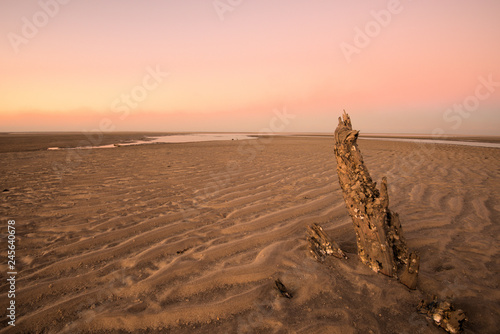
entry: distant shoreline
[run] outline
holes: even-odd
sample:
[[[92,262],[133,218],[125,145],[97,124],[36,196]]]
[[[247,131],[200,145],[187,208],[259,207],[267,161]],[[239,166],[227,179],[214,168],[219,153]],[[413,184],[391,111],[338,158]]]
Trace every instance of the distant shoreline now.
[[[466,135],[452,135],[434,136],[427,134],[375,134],[367,133],[369,134],[360,133],[359,138],[362,139],[374,138],[387,139],[419,139],[434,140],[457,141],[472,142],[495,143],[500,143],[500,136],[488,136]],[[296,133],[292,134],[282,134],[288,136],[296,136],[319,137],[333,137],[333,133],[329,134],[325,133]]]
[[[171,136],[208,135],[244,135],[250,137],[265,137],[269,136],[286,137],[293,137],[298,138],[302,137],[317,138],[333,138],[333,133],[281,133],[231,132],[175,132],[169,133],[163,132],[111,132],[101,133],[97,132],[93,133],[71,132],[48,132],[14,133],[0,133],[0,153],[33,151],[46,150],[50,148],[86,148],[108,146],[124,146],[138,141],[147,144],[147,142],[154,142],[154,138]],[[459,136],[447,135],[440,138],[435,138],[431,135],[409,134],[362,134],[359,135],[361,140],[378,140],[403,141],[419,143],[440,144],[454,144],[500,148],[500,136]]]
[[[360,139],[367,138],[379,138],[402,139],[423,139],[434,140],[457,141],[479,142],[488,143],[500,143],[500,136],[493,136],[461,135],[452,135],[434,136],[427,134],[420,135],[416,134],[410,134],[406,135],[402,134],[360,134]]]
[[[361,137],[360,140],[366,140],[393,141],[408,142],[420,144],[434,144],[455,145],[470,146],[479,147],[500,148],[500,142],[494,142],[474,141],[470,140],[470,141],[463,140],[447,139],[439,139],[417,138],[412,138],[380,137]]]

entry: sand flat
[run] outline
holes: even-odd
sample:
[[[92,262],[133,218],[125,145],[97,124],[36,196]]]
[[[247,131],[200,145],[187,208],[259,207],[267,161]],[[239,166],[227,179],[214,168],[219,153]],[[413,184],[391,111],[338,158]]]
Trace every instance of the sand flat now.
[[[104,150],[87,150],[76,155],[70,151],[24,151],[4,149],[0,156],[0,188],[0,213],[3,221],[16,219],[18,272],[16,300],[17,312],[16,330],[28,332],[66,333],[87,332],[254,333],[442,333],[415,310],[424,293],[436,293],[442,298],[451,298],[471,318],[466,329],[472,333],[497,333],[500,316],[499,264],[500,205],[500,149],[489,148],[360,140],[360,146],[369,170],[376,181],[387,174],[391,209],[399,213],[409,247],[418,251],[422,257],[418,291],[410,291],[394,280],[374,273],[357,260],[354,232],[338,186],[332,138],[273,137],[255,140],[133,146]],[[349,260],[329,259],[323,264],[316,263],[306,250],[306,225],[319,222],[349,255]],[[293,292],[293,299],[282,298],[272,284],[277,277]],[[3,281],[0,286],[0,302],[5,305],[7,286]],[[1,273],[7,272],[6,261],[2,261]]]

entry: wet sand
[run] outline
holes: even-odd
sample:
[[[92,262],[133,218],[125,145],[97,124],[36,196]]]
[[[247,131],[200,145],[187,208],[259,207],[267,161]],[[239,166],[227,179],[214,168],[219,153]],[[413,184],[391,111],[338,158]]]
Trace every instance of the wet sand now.
[[[49,134],[45,133],[0,133],[0,153],[12,152],[33,151],[46,150],[52,147],[65,148],[87,147],[134,142],[134,141],[145,140],[155,136],[166,135],[165,133],[158,133],[108,132],[70,133],[66,132]]]
[[[77,333],[162,333],[444,333],[415,311],[417,304],[426,293],[435,293],[441,298],[449,298],[470,317],[465,333],[498,333],[500,319],[499,260],[500,210],[500,150],[491,148],[360,140],[359,144],[372,177],[376,180],[388,175],[390,208],[400,214],[407,245],[420,253],[421,263],[418,290],[410,291],[395,280],[373,272],[358,261],[352,224],[345,208],[336,174],[332,138],[275,137],[255,140],[131,146],[102,150],[22,151],[22,143],[10,148],[2,147],[0,172],[0,202],[1,222],[16,219],[17,251],[16,332]],[[349,256],[349,260],[329,259],[323,264],[315,262],[306,249],[306,225],[318,222]],[[292,291],[293,299],[283,298],[273,286],[277,277]],[[7,287],[4,278],[0,284],[0,305],[7,307]],[[7,271],[6,260],[1,262],[2,278]],[[44,140],[51,142],[69,140],[53,137]],[[13,329],[1,327],[0,334]]]

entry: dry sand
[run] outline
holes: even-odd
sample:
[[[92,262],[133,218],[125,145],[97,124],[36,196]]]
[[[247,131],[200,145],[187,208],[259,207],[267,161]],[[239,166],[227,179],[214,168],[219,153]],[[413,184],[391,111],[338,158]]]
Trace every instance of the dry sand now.
[[[8,152],[0,154],[0,192],[0,214],[4,236],[8,219],[15,219],[17,236],[16,328],[7,327],[4,319],[0,332],[53,333],[360,333],[444,333],[415,311],[420,300],[427,292],[450,298],[469,316],[466,333],[498,333],[500,320],[499,261],[500,149],[359,140],[370,173],[376,181],[387,174],[391,209],[400,214],[408,246],[421,254],[421,267],[418,291],[411,291],[393,279],[374,273],[357,260],[354,232],[338,186],[332,138],[291,138],[277,137],[257,140],[132,146],[112,149]],[[349,260],[329,259],[324,264],[316,263],[308,253],[306,243],[306,225],[319,222],[349,255]],[[2,237],[0,300],[3,320],[7,303],[6,264],[6,239]],[[277,277],[293,292],[293,299],[282,298],[273,286]]]

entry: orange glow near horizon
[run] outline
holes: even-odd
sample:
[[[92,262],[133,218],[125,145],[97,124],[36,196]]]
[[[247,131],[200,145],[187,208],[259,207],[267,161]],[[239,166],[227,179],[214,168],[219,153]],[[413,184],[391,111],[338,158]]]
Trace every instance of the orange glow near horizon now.
[[[321,1],[306,3],[280,0],[272,3],[263,1],[245,2],[219,17],[211,2],[200,4],[189,1],[173,3],[154,1],[144,4],[109,1],[104,5],[91,2],[73,2],[59,6],[58,11],[25,43],[18,45],[18,54],[11,42],[12,34],[23,37],[23,17],[32,20],[33,15],[42,10],[38,1],[29,4],[10,2],[0,14],[3,36],[11,36],[0,41],[0,65],[2,98],[0,102],[0,131],[82,131],[97,127],[102,118],[112,119],[118,130],[155,131],[257,131],[268,124],[273,109],[285,108],[296,116],[287,131],[321,132],[331,131],[342,109],[347,109],[368,132],[429,132],[438,127],[450,133],[500,135],[500,44],[500,23],[495,15],[500,11],[499,1],[486,0],[480,5],[465,1],[422,2],[400,1],[374,1],[369,4],[332,3]],[[453,116],[461,115],[447,110],[475,95],[478,85],[488,77],[492,77],[491,90],[456,128]],[[399,3],[400,11],[390,17],[368,41],[366,46],[356,46],[356,31],[377,23],[373,13],[387,13],[389,3]],[[347,58],[341,48],[343,42],[358,48]]]

